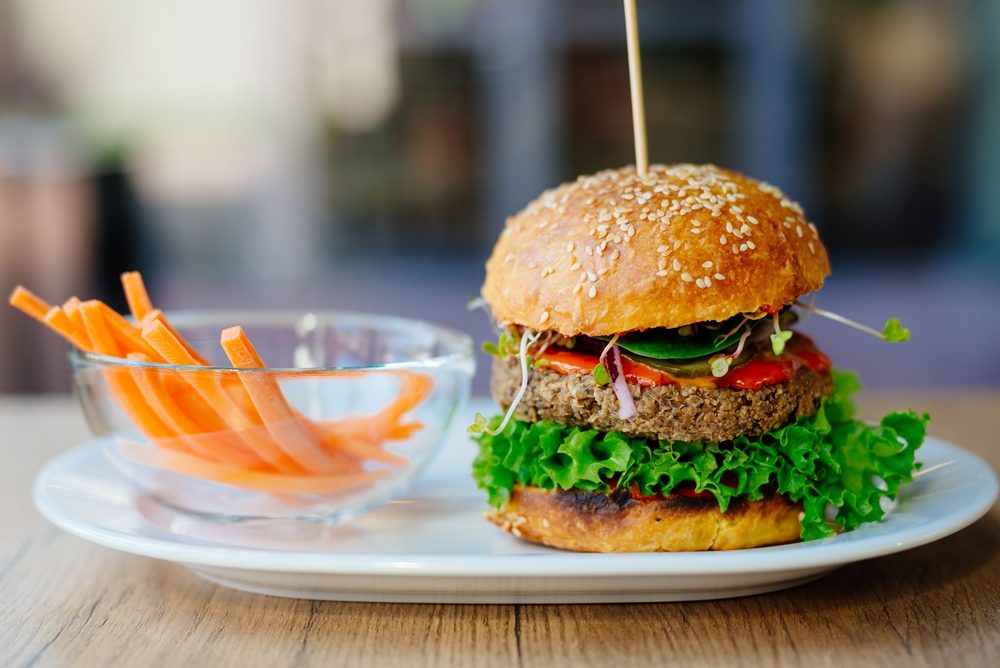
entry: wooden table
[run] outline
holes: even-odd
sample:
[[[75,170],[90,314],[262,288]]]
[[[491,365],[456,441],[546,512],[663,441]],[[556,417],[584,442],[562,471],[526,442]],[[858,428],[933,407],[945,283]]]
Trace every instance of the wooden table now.
[[[213,585],[172,564],[118,553],[72,537],[47,524],[30,505],[31,478],[47,459],[87,436],[79,410],[67,399],[6,399],[0,400],[0,509],[0,666],[68,665],[79,666],[429,665],[617,666],[858,665],[1000,666],[1000,504],[976,524],[951,537],[918,549],[850,566],[810,584],[779,593],[716,602],[567,606],[373,604],[302,601],[251,595]],[[915,407],[932,413],[931,433],[966,446],[1000,469],[999,391],[921,393],[885,393],[867,396],[867,413],[872,416],[894,407]]]

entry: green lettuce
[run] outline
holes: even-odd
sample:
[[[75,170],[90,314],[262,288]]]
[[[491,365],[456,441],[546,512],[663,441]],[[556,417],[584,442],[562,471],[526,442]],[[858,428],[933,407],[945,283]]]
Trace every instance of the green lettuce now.
[[[853,374],[834,371],[834,393],[823,400],[817,412],[756,438],[739,437],[726,443],[657,442],[616,433],[570,427],[549,420],[532,423],[514,420],[496,437],[484,432],[475,437],[480,449],[472,468],[477,485],[487,493],[490,505],[499,508],[507,501],[515,483],[548,489],[610,491],[615,487],[636,487],[642,495],[668,494],[680,484],[692,484],[696,492],[709,491],[725,513],[734,498],[743,496],[756,501],[772,489],[803,505],[801,539],[811,540],[854,529],[863,523],[883,519],[882,499],[895,499],[901,486],[911,481],[915,466],[914,453],[923,441],[928,415],[894,411],[874,426],[854,419],[855,410],[850,396],[861,387]],[[490,419],[491,428],[499,427],[500,416]],[[828,522],[828,507],[837,511]]]

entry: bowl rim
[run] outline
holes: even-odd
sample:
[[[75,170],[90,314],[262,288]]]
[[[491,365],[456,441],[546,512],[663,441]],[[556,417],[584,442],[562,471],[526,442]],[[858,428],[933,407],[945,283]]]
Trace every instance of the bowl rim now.
[[[392,362],[380,364],[309,367],[244,367],[187,365],[138,361],[104,354],[87,352],[71,347],[67,353],[73,364],[194,372],[220,372],[292,374],[303,375],[334,372],[395,370],[440,368],[463,360],[474,361],[473,338],[467,333],[420,319],[402,316],[330,309],[234,309],[218,310],[187,309],[164,312],[165,317],[173,324],[181,328],[202,322],[216,322],[228,318],[235,324],[259,324],[272,319],[291,319],[293,323],[308,317],[354,321],[375,321],[376,326],[416,327],[431,331],[438,338],[448,340],[457,351],[420,360]],[[135,322],[130,315],[128,321]]]

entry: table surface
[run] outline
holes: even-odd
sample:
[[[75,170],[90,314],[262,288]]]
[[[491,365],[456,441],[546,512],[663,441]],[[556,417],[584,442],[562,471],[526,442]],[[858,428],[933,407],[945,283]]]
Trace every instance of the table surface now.
[[[791,665],[885,665],[902,660],[908,665],[1000,665],[1000,503],[981,520],[957,534],[921,548],[848,566],[818,581],[784,592],[713,602],[611,605],[453,605],[316,602],[251,595],[214,585],[173,564],[124,554],[86,543],[47,524],[30,505],[30,482],[46,460],[88,436],[80,412],[68,398],[0,398],[0,501],[0,665],[166,666],[233,665],[463,665],[585,666],[677,664],[686,666]],[[912,407],[932,413],[931,433],[966,447],[1000,470],[1000,450],[994,422],[1000,409],[1000,390],[868,394],[862,401],[871,418],[893,408]]]

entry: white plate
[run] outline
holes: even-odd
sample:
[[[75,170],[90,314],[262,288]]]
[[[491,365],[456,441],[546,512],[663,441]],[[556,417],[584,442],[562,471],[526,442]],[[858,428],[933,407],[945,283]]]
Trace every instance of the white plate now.
[[[919,452],[926,466],[952,462],[919,478],[902,493],[897,507],[888,520],[828,539],[783,546],[726,552],[651,554],[576,554],[523,543],[481,519],[485,501],[469,477],[469,467],[476,448],[458,427],[436,461],[420,476],[409,495],[346,525],[330,527],[300,522],[221,524],[179,513],[138,492],[102,457],[99,440],[90,440],[51,461],[35,480],[34,499],[39,511],[55,525],[88,541],[130,553],[178,562],[211,581],[251,592],[302,598],[355,601],[486,603],[648,602],[722,598],[772,591],[809,581],[845,564],[909,549],[957,532],[986,513],[997,497],[997,478],[988,465],[974,455],[930,437]],[[494,410],[486,403],[473,404],[459,426],[471,420],[472,410]]]

